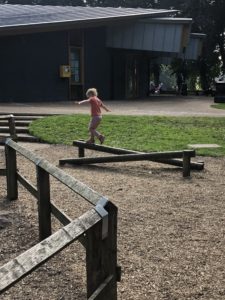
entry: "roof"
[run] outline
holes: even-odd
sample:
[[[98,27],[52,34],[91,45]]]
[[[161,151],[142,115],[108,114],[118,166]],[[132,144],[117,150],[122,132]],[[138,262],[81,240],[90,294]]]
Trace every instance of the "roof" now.
[[[146,22],[151,23],[170,24],[191,24],[193,20],[192,18],[184,18],[168,17],[157,17],[153,18],[150,18],[146,20],[143,21]]]
[[[47,27],[61,29],[72,27],[76,25],[80,26],[86,24],[86,25],[102,23],[106,23],[110,21],[127,20],[131,19],[167,16],[170,14],[175,12],[175,10],[155,9],[129,8],[98,7],[61,6],[57,6],[25,5],[20,5],[2,4],[0,7],[0,32],[6,31],[9,32],[13,30],[15,32],[18,30],[39,28],[39,29]]]

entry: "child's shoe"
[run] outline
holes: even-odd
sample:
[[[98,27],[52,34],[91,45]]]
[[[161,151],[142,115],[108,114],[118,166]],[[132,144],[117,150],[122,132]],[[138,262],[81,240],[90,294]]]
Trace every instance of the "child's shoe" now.
[[[101,135],[99,137],[100,144],[103,144],[105,139],[105,136]]]
[[[90,139],[85,142],[89,144],[94,144],[95,142],[95,140],[94,139]]]

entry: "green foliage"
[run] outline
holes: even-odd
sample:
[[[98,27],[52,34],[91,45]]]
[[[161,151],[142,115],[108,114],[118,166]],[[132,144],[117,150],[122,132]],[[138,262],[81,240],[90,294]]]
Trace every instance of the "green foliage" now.
[[[219,103],[217,104],[212,105],[210,106],[217,109],[221,109],[225,110],[225,103]]]
[[[222,148],[210,149],[200,149],[197,151],[198,155],[203,155],[220,156],[225,155],[225,118],[191,117],[172,117],[150,116],[119,116],[105,115],[99,131],[103,132],[106,137],[106,144],[111,146],[149,152],[152,151],[167,151],[187,149],[188,144],[210,144],[219,144]],[[53,116],[34,121],[30,126],[30,132],[44,141],[57,144],[66,144],[71,145],[74,140],[88,138],[88,130],[89,116],[85,115],[71,115],[67,116]]]

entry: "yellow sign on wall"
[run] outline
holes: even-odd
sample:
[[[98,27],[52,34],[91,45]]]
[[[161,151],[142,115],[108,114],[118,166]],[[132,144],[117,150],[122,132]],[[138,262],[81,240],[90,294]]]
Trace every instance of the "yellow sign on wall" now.
[[[71,77],[71,70],[70,65],[60,65],[60,77],[63,78],[67,78]]]

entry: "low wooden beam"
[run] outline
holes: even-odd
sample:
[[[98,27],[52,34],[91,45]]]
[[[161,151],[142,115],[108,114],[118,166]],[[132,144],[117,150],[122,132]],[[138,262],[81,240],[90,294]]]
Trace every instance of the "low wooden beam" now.
[[[62,211],[51,201],[50,206],[51,204],[51,213],[65,226],[72,222],[72,219],[70,218]]]
[[[103,145],[93,144],[89,144],[83,141],[75,141],[74,140],[73,145],[79,148],[79,154],[81,151],[80,149],[87,149],[108,153],[121,155],[119,154],[133,154],[137,153],[139,154],[143,154],[146,152],[141,152],[119,148],[112,147]],[[179,159],[156,159],[157,162],[160,163],[172,165],[180,167],[183,167],[183,161]],[[203,170],[204,168],[204,162],[190,162],[191,169],[194,170]],[[59,162],[59,163],[63,165],[63,162]],[[83,156],[79,155],[79,157],[83,157],[84,155]]]
[[[62,159],[59,161],[60,165],[67,163],[71,164],[80,165],[86,164],[105,163],[117,162],[134,161],[149,160],[154,161],[161,158],[166,159],[175,158],[179,158],[183,157],[183,151],[175,151],[173,152],[157,152],[153,153],[137,154],[126,154],[113,156],[97,157],[89,157],[73,159]],[[191,151],[188,151],[191,157],[195,156],[195,151],[193,150],[189,150]]]
[[[6,172],[7,174],[6,170],[7,169],[0,169],[0,176],[6,176]]]
[[[32,194],[37,200],[38,196],[38,193],[37,188],[26,179],[23,175],[18,172],[17,173],[17,180]]]

